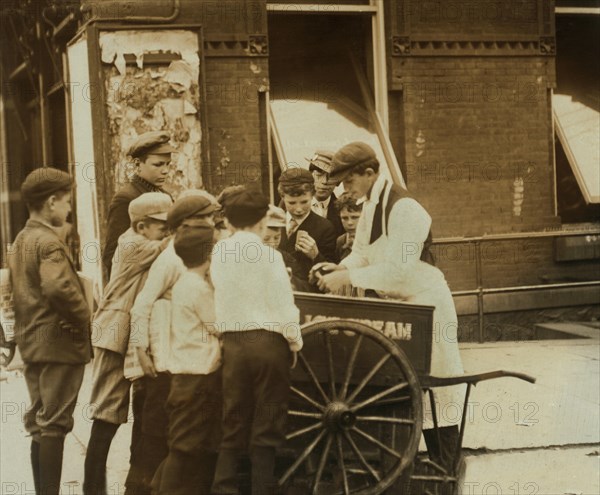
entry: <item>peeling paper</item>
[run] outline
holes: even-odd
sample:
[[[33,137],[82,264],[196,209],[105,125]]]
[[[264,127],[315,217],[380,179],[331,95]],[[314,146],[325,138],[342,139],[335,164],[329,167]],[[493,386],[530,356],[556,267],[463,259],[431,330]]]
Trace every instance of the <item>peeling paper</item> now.
[[[171,63],[165,75],[165,81],[182,86],[182,89],[178,89],[181,93],[184,89],[188,91],[192,84],[192,79],[193,69],[186,61],[178,60]]]
[[[197,113],[197,109],[189,102],[190,101],[184,100],[184,114],[188,115]]]

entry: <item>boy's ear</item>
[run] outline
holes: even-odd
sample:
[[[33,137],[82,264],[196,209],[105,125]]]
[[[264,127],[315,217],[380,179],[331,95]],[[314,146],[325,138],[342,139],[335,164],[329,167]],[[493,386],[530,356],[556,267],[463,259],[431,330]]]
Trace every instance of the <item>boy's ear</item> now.
[[[140,220],[134,223],[134,230],[137,232],[145,228],[146,224],[145,224],[144,220]]]

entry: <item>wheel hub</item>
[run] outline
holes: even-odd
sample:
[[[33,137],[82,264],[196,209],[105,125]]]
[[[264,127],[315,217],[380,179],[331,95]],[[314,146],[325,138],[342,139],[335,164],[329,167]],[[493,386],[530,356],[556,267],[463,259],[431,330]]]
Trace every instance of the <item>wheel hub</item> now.
[[[328,405],[324,413],[324,422],[329,429],[334,430],[339,430],[352,427],[356,422],[356,416],[344,402],[336,401]]]

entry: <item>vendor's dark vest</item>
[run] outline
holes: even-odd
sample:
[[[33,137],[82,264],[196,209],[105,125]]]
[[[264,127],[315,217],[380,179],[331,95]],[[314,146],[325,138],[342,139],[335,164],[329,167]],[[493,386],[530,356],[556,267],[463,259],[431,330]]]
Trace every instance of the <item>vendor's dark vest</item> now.
[[[382,228],[385,223],[386,236],[389,226],[389,218],[393,207],[398,200],[405,198],[412,198],[412,196],[404,189],[392,183],[384,212],[384,198],[388,187],[386,183],[380,195],[378,203],[376,207],[373,219],[370,240],[370,244],[374,243],[383,233]],[[435,266],[435,261],[430,249],[432,242],[432,235],[430,230],[424,243],[421,255],[420,260]],[[385,222],[382,221],[384,218]]]

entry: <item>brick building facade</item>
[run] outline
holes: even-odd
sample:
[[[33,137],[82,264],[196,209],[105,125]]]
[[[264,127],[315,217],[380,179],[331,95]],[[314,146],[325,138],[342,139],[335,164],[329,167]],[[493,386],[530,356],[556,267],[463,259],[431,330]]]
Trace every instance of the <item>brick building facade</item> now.
[[[136,132],[165,122],[179,132],[175,141],[183,148],[191,133],[199,139],[174,175],[173,186],[202,186],[217,194],[226,184],[256,182],[269,193],[281,163],[276,141],[277,123],[269,104],[273,98],[318,100],[333,108],[339,94],[376,115],[393,152],[408,188],[431,213],[438,263],[456,294],[458,311],[467,317],[481,310],[487,313],[594,305],[598,298],[598,224],[562,221],[558,207],[552,96],[557,84],[556,61],[558,52],[554,2],[538,0],[470,0],[466,1],[374,0],[269,2],[265,0],[77,1],[42,2],[14,0],[2,6],[2,46],[12,43],[20,50],[2,52],[3,156],[8,214],[3,223],[3,245],[20,229],[25,215],[18,200],[18,185],[34,165],[55,165],[78,174],[77,131],[73,110],[80,103],[90,106],[90,141],[95,181],[77,187],[90,189],[96,198],[82,214],[89,193],[78,197],[78,226],[87,240],[102,239],[107,203],[124,176],[121,133],[134,131],[118,114],[130,115]],[[139,53],[127,53],[125,45],[108,48],[105,33],[129,32],[134,46],[136,33],[156,33],[168,37],[178,30],[194,33],[200,42],[196,50],[199,79],[183,90],[166,75],[175,60],[192,60],[176,50],[144,54],[142,66]],[[68,77],[80,66],[68,51],[84,40],[91,92],[85,97]],[[133,106],[138,113],[128,114],[137,93],[152,100],[153,109]],[[348,53],[364,76],[363,84],[354,80],[345,57]],[[149,83],[121,93],[125,81],[139,81],[146,77]],[[372,101],[360,101],[366,85]],[[549,297],[544,283],[561,297]],[[97,227],[88,227],[90,211]],[[161,100],[161,117],[153,110]],[[547,235],[548,230],[561,233],[557,238]],[[21,32],[28,43],[15,41]],[[119,87],[115,97],[107,89]],[[575,255],[559,256],[565,249]],[[503,289],[485,294],[483,289]],[[570,228],[576,235],[564,235]]]

